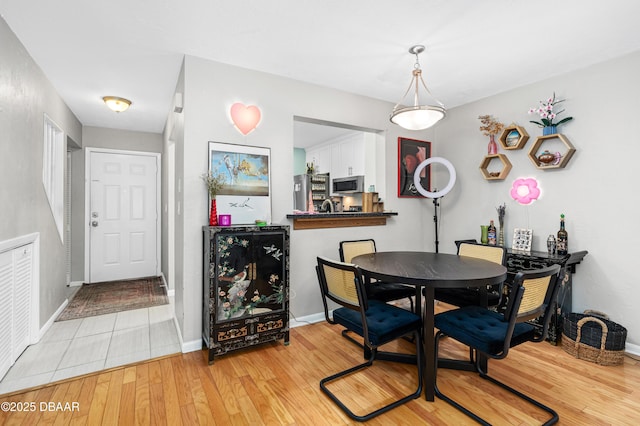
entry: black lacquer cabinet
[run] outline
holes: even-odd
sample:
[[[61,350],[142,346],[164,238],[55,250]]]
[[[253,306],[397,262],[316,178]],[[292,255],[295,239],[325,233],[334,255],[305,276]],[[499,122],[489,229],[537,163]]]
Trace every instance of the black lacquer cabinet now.
[[[204,227],[204,275],[203,340],[209,352],[208,357],[210,365],[214,361],[214,357],[228,352],[271,341],[282,340],[286,346],[289,342],[289,226],[252,226]]]

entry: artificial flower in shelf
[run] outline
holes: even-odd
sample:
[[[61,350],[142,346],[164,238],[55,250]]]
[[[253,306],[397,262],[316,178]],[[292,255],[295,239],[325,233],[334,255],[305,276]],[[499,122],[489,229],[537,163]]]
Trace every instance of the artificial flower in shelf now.
[[[484,135],[491,137],[488,146],[488,154],[493,155],[497,154],[498,147],[495,141],[495,135],[502,131],[505,125],[498,121],[491,115],[482,115],[478,117],[483,125],[480,128]]]
[[[538,114],[540,117],[540,121],[535,121],[531,120],[530,122],[541,127],[545,127],[558,126],[571,120],[574,117],[566,117],[554,123],[557,116],[565,111],[564,109],[560,111],[554,111],[555,106],[565,101],[563,100],[556,100],[555,94],[554,92],[553,97],[549,98],[546,102],[540,100],[540,107],[536,108],[534,107],[529,109],[528,114]]]
[[[485,136],[495,135],[501,132],[504,128],[504,124],[501,123],[491,115],[481,115],[478,117],[483,125],[478,128],[482,131]]]

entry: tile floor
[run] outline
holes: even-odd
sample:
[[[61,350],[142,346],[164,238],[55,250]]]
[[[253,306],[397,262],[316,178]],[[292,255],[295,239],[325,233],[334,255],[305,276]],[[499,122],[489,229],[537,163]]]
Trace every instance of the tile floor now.
[[[37,344],[29,346],[18,359],[0,382],[0,394],[7,393],[113,367],[180,352],[179,341],[173,318],[173,296],[169,304],[147,308],[54,323]]]

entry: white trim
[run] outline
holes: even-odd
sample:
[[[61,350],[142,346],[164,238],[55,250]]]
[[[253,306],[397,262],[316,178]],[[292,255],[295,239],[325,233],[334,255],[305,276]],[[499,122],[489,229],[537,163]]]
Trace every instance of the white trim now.
[[[309,315],[295,319],[290,317],[290,328],[294,328],[320,322],[325,320],[325,315],[323,311],[322,313],[318,313]]]
[[[199,339],[187,342],[184,342],[177,318],[176,318],[174,314],[173,319],[174,325],[177,333],[182,354],[183,353],[193,352],[197,351],[202,350],[203,346],[202,339]]]
[[[85,241],[84,271],[85,281],[90,281],[90,233],[87,229],[91,221],[90,212],[91,164],[90,157],[92,153],[106,153],[154,157],[156,160],[157,173],[156,178],[156,267],[155,276],[161,275],[161,247],[162,243],[161,236],[161,169],[162,165],[160,153],[141,151],[122,150],[102,148],[86,147],[85,152]]]
[[[83,285],[83,281],[73,281],[69,283],[69,287],[79,287]]]
[[[64,184],[65,174],[65,156],[66,152],[65,133],[61,127],[44,112],[43,125],[43,150],[42,173],[42,181],[47,199],[61,242],[64,244],[64,215],[65,201],[64,196],[65,188]]]
[[[185,353],[199,351],[203,349],[203,343],[201,339],[200,339],[188,342],[183,342],[181,346],[182,348],[182,352]]]
[[[632,343],[626,343],[625,348],[625,352],[629,354],[633,355],[637,357],[640,357],[640,345],[630,344]]]
[[[174,297],[175,295],[175,290],[173,289],[169,289],[169,287],[165,276],[164,273],[160,273],[162,274],[160,275],[164,286],[166,289],[168,298],[169,297]]]
[[[69,286],[71,281],[71,234],[72,224],[71,220],[72,192],[72,187],[71,152],[67,146],[65,161],[64,176],[65,183],[64,196],[64,226],[63,224],[64,232],[64,236],[65,259],[66,281],[67,286]]]
[[[69,299],[65,299],[65,300],[61,305],[48,320],[39,331],[39,334],[38,341],[41,339],[53,324],[55,320],[62,312],[68,304],[69,303]]]

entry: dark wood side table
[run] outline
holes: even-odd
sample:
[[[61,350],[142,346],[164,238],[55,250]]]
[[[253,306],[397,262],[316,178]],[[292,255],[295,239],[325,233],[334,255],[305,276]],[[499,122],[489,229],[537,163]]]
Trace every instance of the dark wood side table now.
[[[561,284],[556,301],[557,306],[554,315],[551,320],[547,339],[551,344],[556,345],[559,343],[562,332],[563,323],[562,316],[572,312],[572,274],[576,272],[576,267],[588,253],[587,251],[578,251],[564,255],[550,255],[546,252],[538,251],[524,252],[508,249],[507,254],[508,283],[512,282],[517,272],[521,270],[529,270],[542,268],[556,264],[562,266],[561,275]]]

